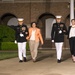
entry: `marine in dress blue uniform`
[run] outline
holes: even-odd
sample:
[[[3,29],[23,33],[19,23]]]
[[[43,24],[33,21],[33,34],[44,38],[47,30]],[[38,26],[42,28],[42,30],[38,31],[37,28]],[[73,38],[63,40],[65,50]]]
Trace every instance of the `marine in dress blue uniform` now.
[[[17,42],[18,46],[18,50],[19,62],[24,62],[22,61],[26,62],[26,45],[27,39],[26,38],[28,35],[28,30],[27,26],[23,24],[23,20],[25,19],[21,18],[18,18],[18,26],[16,28],[15,41],[16,44]]]
[[[60,63],[61,61],[62,52],[62,48],[64,40],[64,34],[67,34],[67,29],[64,23],[61,22],[61,16],[56,16],[56,23],[53,24],[51,35],[52,42],[55,42],[56,49],[57,57],[57,62]]]

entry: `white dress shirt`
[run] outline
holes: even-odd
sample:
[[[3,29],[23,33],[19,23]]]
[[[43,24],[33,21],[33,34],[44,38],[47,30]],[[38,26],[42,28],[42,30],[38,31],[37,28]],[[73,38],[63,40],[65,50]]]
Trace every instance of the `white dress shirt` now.
[[[70,33],[69,38],[74,37],[75,37],[75,27],[73,25],[70,30]]]
[[[35,34],[36,30],[32,30],[32,34],[31,35],[30,40],[35,40]]]

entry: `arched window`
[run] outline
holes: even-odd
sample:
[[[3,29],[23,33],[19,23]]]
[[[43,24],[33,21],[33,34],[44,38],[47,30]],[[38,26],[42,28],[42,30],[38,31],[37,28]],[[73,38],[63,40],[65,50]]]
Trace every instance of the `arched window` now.
[[[12,26],[16,26],[18,23],[17,18],[14,14],[8,13],[6,13],[2,15],[1,19],[1,23],[5,25]]]

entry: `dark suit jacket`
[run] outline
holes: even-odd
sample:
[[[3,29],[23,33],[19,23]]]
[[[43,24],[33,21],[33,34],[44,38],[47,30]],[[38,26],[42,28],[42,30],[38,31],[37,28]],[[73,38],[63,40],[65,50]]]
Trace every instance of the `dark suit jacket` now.
[[[54,23],[52,28],[51,35],[51,39],[55,41],[53,42],[64,42],[64,34],[67,34],[67,29],[64,23]],[[62,30],[62,33],[60,35],[59,30]],[[64,29],[66,32],[63,32]]]

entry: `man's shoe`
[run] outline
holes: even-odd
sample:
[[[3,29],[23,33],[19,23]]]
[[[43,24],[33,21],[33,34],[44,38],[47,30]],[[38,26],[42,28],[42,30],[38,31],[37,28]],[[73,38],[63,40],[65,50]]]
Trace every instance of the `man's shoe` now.
[[[25,56],[24,58],[24,62],[26,62],[27,61]]]
[[[19,62],[23,62],[21,59]]]
[[[57,60],[58,63],[61,63],[61,60]]]
[[[33,62],[36,62],[36,59],[33,59]]]

